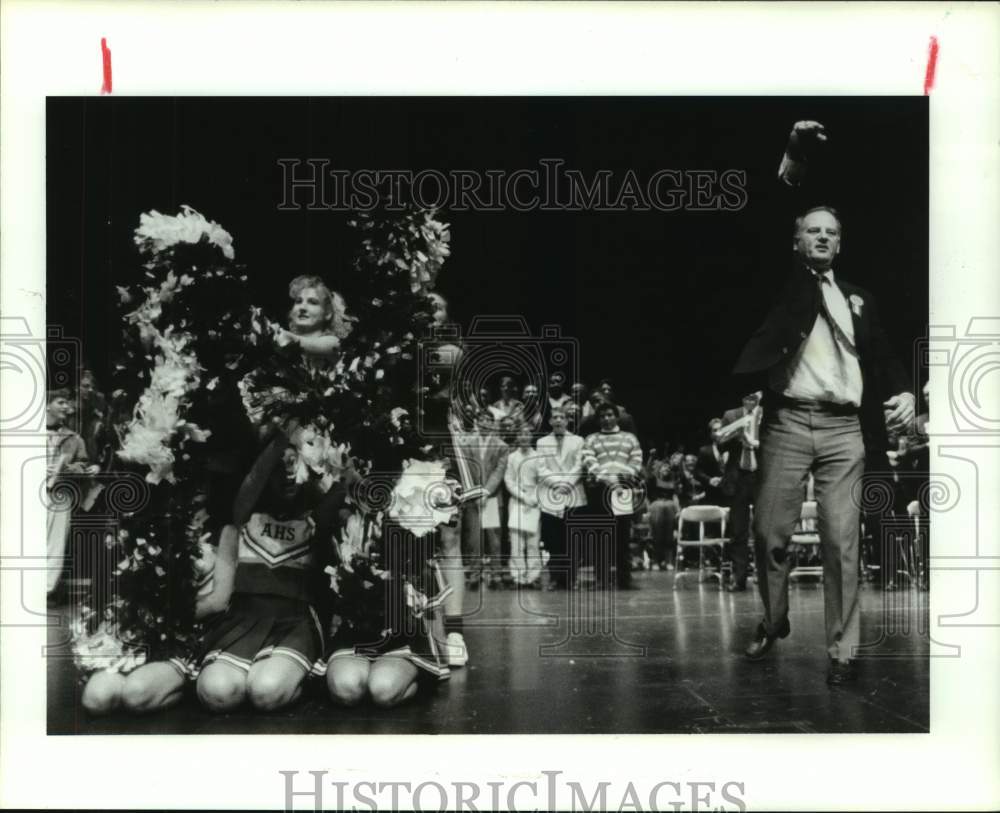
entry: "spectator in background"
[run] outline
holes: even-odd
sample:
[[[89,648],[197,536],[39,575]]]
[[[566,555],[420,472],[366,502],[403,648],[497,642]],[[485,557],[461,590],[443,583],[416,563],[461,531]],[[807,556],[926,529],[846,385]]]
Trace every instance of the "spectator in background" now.
[[[643,462],[639,472],[639,476],[643,484],[648,484],[651,477],[654,464],[658,462],[656,459],[658,454],[656,449],[652,448],[647,452],[644,451]],[[649,508],[644,500],[637,519],[640,522],[642,518],[642,508]]]
[[[589,412],[584,410],[582,419],[579,425],[578,433],[585,439],[592,434],[600,431],[600,420],[596,409],[607,402],[603,393],[599,390],[594,390],[589,395],[586,403],[589,408]]]
[[[899,566],[895,549],[895,524],[900,480],[897,468],[897,452],[894,447],[883,451],[869,451],[865,460],[864,480],[867,488],[893,495],[891,501],[884,506],[873,502],[869,510],[863,510],[864,528],[871,553],[879,563],[879,586],[888,591],[896,590],[895,579]],[[898,438],[890,438],[888,442],[892,446],[898,446]],[[883,531],[883,523],[887,521],[887,527]]]
[[[721,487],[725,468],[729,453],[719,447],[715,440],[718,430],[724,425],[720,418],[713,418],[708,424],[710,444],[700,447],[695,468],[695,477],[705,492],[705,503],[709,505],[727,506],[728,500]]]
[[[866,513],[866,523],[870,528],[876,548],[881,550],[880,567],[882,585],[885,590],[897,589],[896,575],[900,571],[918,576],[918,587],[923,587],[919,579],[921,575],[913,562],[899,562],[896,547],[896,527],[900,521],[908,523],[908,506],[911,501],[919,499],[921,487],[926,483],[927,469],[921,470],[921,452],[915,423],[910,433],[890,437],[890,444],[895,440],[896,448],[887,450],[888,472],[880,475],[869,473],[867,477],[872,478],[877,477],[892,490],[892,503],[882,511]],[[889,517],[894,528],[883,533],[882,524]]]
[[[567,402],[563,408],[567,425],[567,430],[579,435],[578,431],[580,422],[580,412],[575,402],[571,401]]]
[[[929,481],[929,434],[928,430],[929,414],[929,382],[922,388],[923,402],[923,410],[915,418],[913,434],[908,438],[908,446],[903,464],[913,476],[910,492],[911,499],[918,500],[920,495],[924,493]],[[918,541],[921,560],[921,566],[919,570],[918,589],[926,591],[929,587],[929,539],[928,526],[925,521]]]
[[[598,413],[598,409],[602,404],[612,403],[602,390],[594,390],[589,396],[589,403],[593,411],[589,418],[584,419],[579,428],[579,434],[585,438],[591,434],[601,431],[601,422]],[[621,430],[633,434],[637,434],[635,422],[631,415],[620,407],[616,405],[619,417],[618,424]]]
[[[492,412],[491,408],[493,400],[490,388],[484,385],[479,388],[477,395],[477,405],[480,410],[489,410]]]
[[[500,498],[509,450],[506,444],[495,434],[493,422],[489,412],[484,410],[477,415],[475,431],[464,438],[469,458],[478,464],[477,473],[473,475],[477,485],[483,486],[485,494],[481,501],[480,525],[485,537],[486,551],[485,579],[489,588],[498,587],[502,582],[501,517]],[[473,582],[478,581],[473,573]]]
[[[573,402],[576,406],[578,414],[578,425],[592,414],[592,408],[589,403],[588,398],[588,389],[585,383],[581,382],[575,382],[570,389],[570,395]]]
[[[683,465],[684,453],[684,448],[682,444],[677,450],[670,455],[667,461],[673,475],[678,474]],[[676,482],[676,476],[674,478]]]
[[[72,414],[67,421],[68,428],[80,435],[84,442],[89,460],[96,464],[109,462],[110,454],[108,433],[109,425],[109,413],[106,398],[99,390],[96,378],[90,370],[84,369],[80,374],[78,389],[79,403],[79,411]]]
[[[97,473],[98,467],[89,465],[86,446],[81,436],[68,428],[67,423],[73,412],[69,389],[55,389],[48,392],[46,413],[47,433],[47,492],[48,496],[47,531],[47,589],[50,599],[54,599],[64,571],[66,548],[70,530],[72,508],[75,502],[74,496],[82,496],[80,487],[86,483],[73,482],[73,478]]]
[[[609,567],[615,565],[617,586],[622,590],[632,587],[629,546],[631,539],[631,525],[634,508],[628,489],[637,485],[642,464],[642,451],[638,440],[634,434],[622,430],[618,425],[619,410],[614,404],[602,402],[597,413],[601,423],[600,431],[589,436],[584,442],[582,456],[584,471],[593,487],[588,508],[592,513],[614,517],[616,527],[613,551],[599,550],[595,565],[595,577],[599,588],[609,585]]]
[[[494,422],[495,432],[504,443],[511,447],[514,445],[516,438],[516,432],[520,421],[514,416],[508,416]]]
[[[907,513],[907,505],[913,500],[918,498],[918,492],[914,482],[917,471],[915,467],[916,455],[911,447],[913,434],[903,434],[896,439],[896,449],[887,451],[887,456],[893,477],[893,496],[892,511],[898,517],[905,517]]]
[[[754,392],[743,397],[741,407],[724,412],[721,428],[716,433],[716,441],[728,456],[726,463],[722,489],[728,500],[730,508],[729,533],[732,539],[730,550],[732,565],[732,581],[724,588],[731,593],[746,590],[749,555],[749,542],[751,507],[754,500],[757,482],[757,459],[756,452],[762,415],[759,406],[759,393]],[[746,424],[735,432],[725,433],[726,427],[735,426],[741,419]]]
[[[548,405],[550,410],[557,408],[564,408],[567,404],[573,400],[572,396],[564,390],[565,380],[565,376],[560,372],[554,372],[549,376],[548,383]]]
[[[575,583],[579,554],[567,549],[565,518],[567,513],[585,506],[586,498],[582,481],[582,463],[583,439],[568,430],[566,410],[554,406],[550,415],[552,433],[539,439],[537,445],[539,459],[541,526],[541,540],[549,554],[550,586],[572,588]]]
[[[889,434],[888,439],[889,447],[884,454],[874,453],[874,463],[866,461],[866,484],[880,483],[883,488],[891,490],[893,502],[883,510],[865,511],[865,529],[869,537],[871,555],[879,560],[880,585],[886,590],[897,589],[896,577],[904,564],[898,560],[895,526],[900,522],[908,523],[908,504],[918,499],[929,478],[929,449],[927,431],[928,416],[926,408],[928,390],[926,384],[922,391],[925,409],[905,430]],[[926,589],[926,534],[923,534],[921,556],[925,566],[922,573],[918,571],[918,588]],[[883,522],[888,526],[883,531]]]
[[[504,480],[509,495],[508,514],[508,525],[510,536],[510,573],[515,586],[524,587],[540,587],[541,563],[539,544],[540,518],[538,493],[539,473],[539,458],[532,446],[533,434],[527,423],[521,423],[516,432],[516,446],[507,459]]]
[[[916,417],[913,424],[913,431],[908,437],[908,446],[906,454],[908,461],[907,465],[909,469],[923,476],[923,485],[929,476],[929,385],[925,385],[922,391],[923,399],[923,409]]]
[[[508,522],[510,495],[505,483],[502,481],[497,492],[498,506],[500,514],[500,559],[501,563],[500,574],[501,581],[507,586],[511,585],[508,564],[511,552],[511,541]],[[502,417],[499,421],[495,422],[496,432],[501,441],[510,449],[514,448],[516,444],[516,435],[520,420],[520,411],[513,415]]]
[[[500,382],[500,398],[492,404],[490,408],[495,420],[499,421],[505,418],[516,418],[523,409],[523,403],[516,398],[517,387],[513,378],[509,376],[503,376]]]
[[[923,399],[923,410],[915,419],[912,433],[907,436],[906,452],[902,454],[906,459],[905,467],[910,471],[916,473],[918,477],[915,482],[912,499],[916,499],[921,485],[925,484],[929,474],[929,436],[928,432],[929,412],[929,385],[925,385],[922,391]]]
[[[532,383],[527,383],[524,388],[522,394],[522,406],[520,415],[523,423],[527,425],[533,436],[539,433],[543,424],[545,408],[540,398],[538,386]]]
[[[693,454],[685,454],[682,458],[681,466],[677,472],[677,494],[681,509],[693,504],[704,502],[705,492],[695,475],[697,463],[697,456]]]
[[[604,396],[605,400],[618,405],[620,411],[623,415],[627,413],[627,410],[625,406],[619,402],[615,394],[612,383],[610,379],[603,379],[598,383],[598,388]]]
[[[681,466],[681,457],[676,456],[672,463],[672,459],[660,459],[648,465],[647,496],[649,503],[649,520],[655,558],[661,570],[674,570],[674,561],[676,557],[676,541],[675,534],[679,504],[676,494],[676,479],[673,468]]]
[[[670,443],[666,441],[662,441],[657,449],[650,454],[647,465],[649,469],[650,476],[653,476],[654,471],[654,467],[660,464],[669,464],[671,455],[671,447]]]

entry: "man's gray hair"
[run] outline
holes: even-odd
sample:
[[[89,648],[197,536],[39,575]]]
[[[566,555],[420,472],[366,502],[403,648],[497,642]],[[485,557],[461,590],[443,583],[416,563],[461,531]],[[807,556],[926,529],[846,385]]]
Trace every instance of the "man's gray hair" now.
[[[831,206],[825,205],[820,205],[808,209],[795,217],[794,222],[794,234],[797,235],[801,229],[804,219],[809,215],[813,213],[822,211],[831,214],[836,220],[842,233],[843,231],[843,225],[841,216],[838,210]]]

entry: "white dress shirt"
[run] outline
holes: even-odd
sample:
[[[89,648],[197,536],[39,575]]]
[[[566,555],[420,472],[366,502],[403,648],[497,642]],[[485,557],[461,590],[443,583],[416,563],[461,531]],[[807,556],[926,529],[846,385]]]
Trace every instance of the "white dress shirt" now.
[[[823,401],[860,407],[863,387],[862,376],[858,358],[839,343],[824,314],[819,312],[811,331],[795,355],[783,369],[781,364],[772,371],[771,388],[790,398],[814,401]],[[835,283],[832,269],[822,275],[829,281],[822,283],[822,293],[828,310],[849,340],[854,343],[853,322],[849,305],[841,290]]]

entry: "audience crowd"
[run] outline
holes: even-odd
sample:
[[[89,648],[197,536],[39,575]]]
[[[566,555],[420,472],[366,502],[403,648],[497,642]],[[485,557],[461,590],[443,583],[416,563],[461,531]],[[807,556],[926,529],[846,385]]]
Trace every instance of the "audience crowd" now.
[[[472,528],[482,531],[480,547],[469,539],[456,540],[466,561],[466,583],[471,587],[572,588],[609,586],[612,578],[619,589],[632,588],[631,571],[638,569],[672,571],[698,565],[678,539],[680,513],[689,506],[719,506],[726,509],[726,529],[713,526],[708,532],[726,536],[727,591],[745,590],[753,566],[752,511],[760,414],[759,392],[745,396],[741,405],[709,420],[701,446],[661,443],[644,451],[634,418],[606,378],[591,390],[584,382],[568,383],[561,372],[550,374],[544,396],[533,382],[520,386],[512,375],[499,376],[495,390],[483,385],[462,416],[453,416],[453,428],[484,450],[479,481],[488,494]],[[97,473],[112,468],[111,415],[93,373],[83,370],[76,390],[50,390],[47,415],[50,442],[48,491],[53,495],[70,478],[85,498],[75,502],[73,512],[85,511],[92,505]],[[898,551],[890,535],[881,532],[886,516],[907,517],[927,476],[926,413],[909,436],[896,437],[886,458],[869,462],[869,476],[884,483],[893,492],[892,506],[876,515],[866,515],[865,566],[887,590],[897,587]],[[50,511],[49,552],[59,565],[51,569],[50,593],[56,591],[65,572],[70,511]],[[409,414],[400,408],[392,416],[402,438],[416,430]],[[567,528],[575,522],[582,528],[606,527],[607,535],[582,534],[578,545]],[[722,565],[710,553],[710,565]],[[682,532],[698,534],[697,525]],[[919,579],[926,587],[926,570]]]

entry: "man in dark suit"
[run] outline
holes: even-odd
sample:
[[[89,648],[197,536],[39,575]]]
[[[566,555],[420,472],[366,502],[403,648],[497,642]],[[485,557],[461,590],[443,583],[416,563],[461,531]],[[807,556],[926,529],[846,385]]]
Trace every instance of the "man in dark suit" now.
[[[709,437],[713,440],[710,444],[700,447],[695,468],[695,478],[700,483],[705,494],[704,501],[705,505],[713,505],[724,506],[728,505],[728,500],[722,489],[724,479],[723,475],[728,456],[725,450],[718,445],[715,440],[717,432],[723,424],[722,419],[714,418],[709,423]]]
[[[726,455],[725,473],[720,487],[730,506],[729,533],[731,537],[730,552],[732,563],[732,577],[725,589],[729,592],[740,592],[746,589],[749,554],[749,536],[751,511],[757,480],[757,456],[759,424],[758,409],[759,394],[755,392],[744,396],[741,407],[724,412],[721,428],[736,426],[741,420],[743,424],[739,430],[727,434],[717,442]]]
[[[903,367],[893,356],[870,293],[835,276],[834,263],[840,249],[842,230],[840,215],[829,207],[819,206],[808,210],[795,219],[793,246],[797,262],[769,314],[741,352],[734,373],[758,376],[765,385],[759,459],[759,482],[754,523],[759,583],[765,614],[745,654],[754,661],[764,656],[779,638],[789,635],[787,543],[800,514],[807,474],[814,473],[820,537],[824,547],[824,592],[827,651],[830,659],[828,682],[833,686],[855,678],[852,656],[859,642],[858,573],[860,508],[851,491],[864,473],[866,450],[885,449],[886,433],[907,428],[914,418],[914,399]],[[787,164],[802,166],[796,154],[808,140],[822,134],[823,126],[811,121],[796,123],[782,172],[787,179]]]

